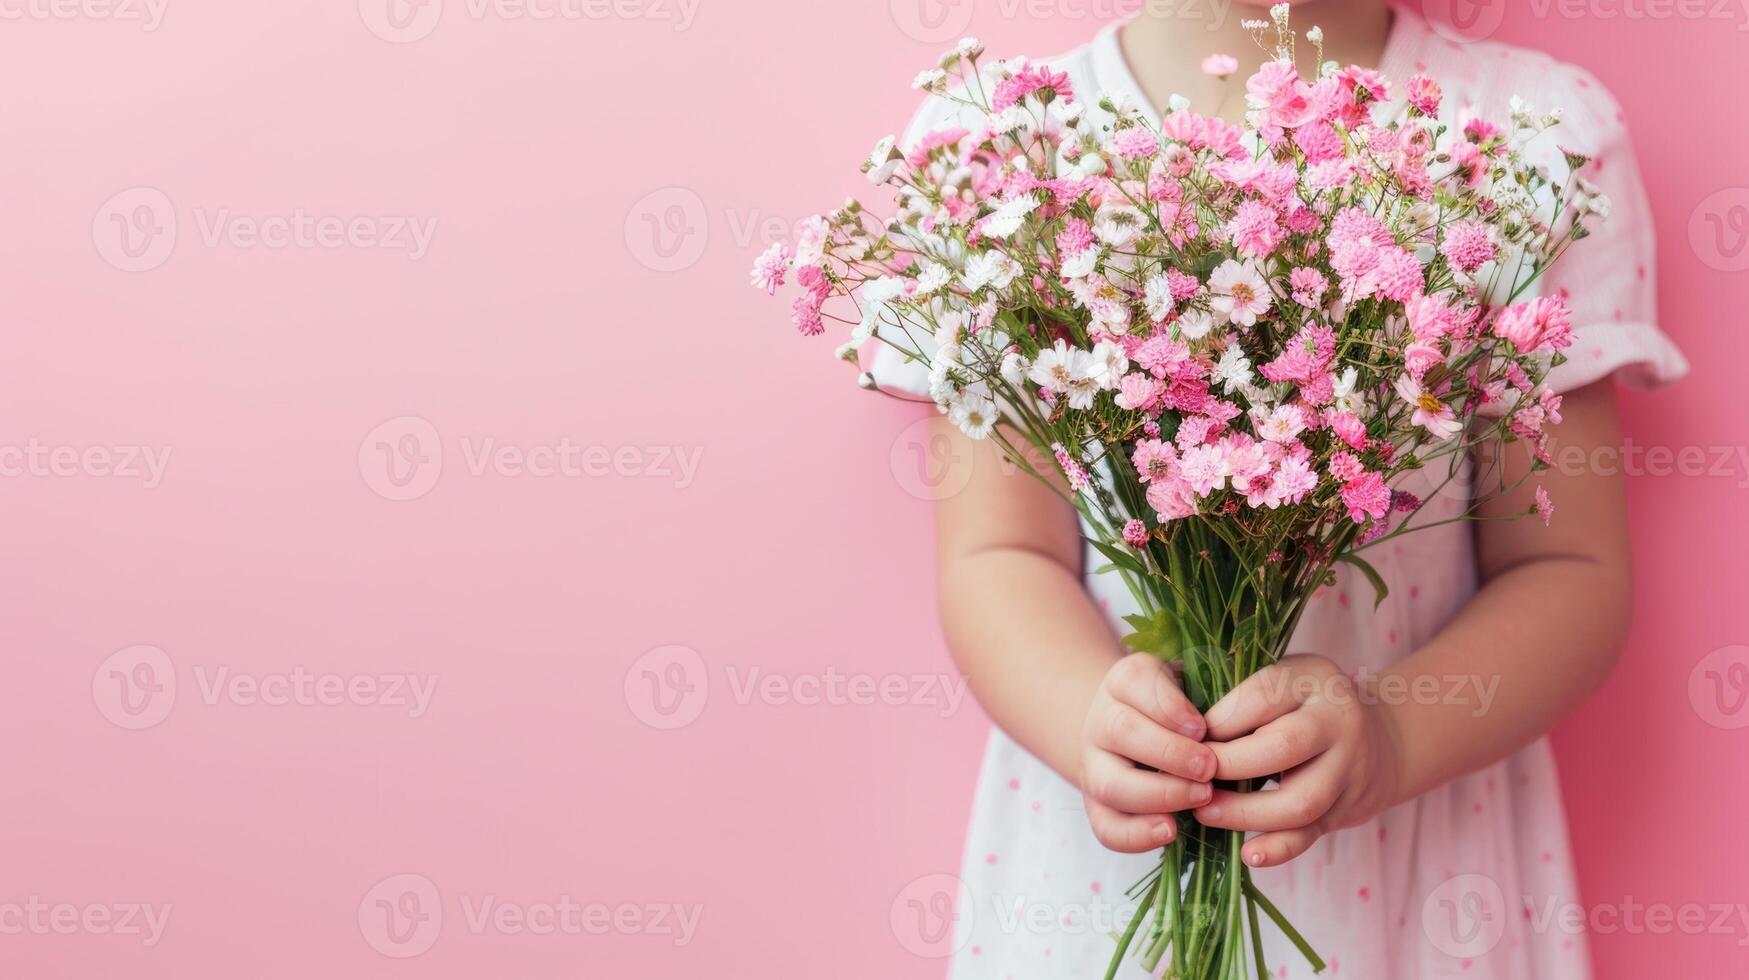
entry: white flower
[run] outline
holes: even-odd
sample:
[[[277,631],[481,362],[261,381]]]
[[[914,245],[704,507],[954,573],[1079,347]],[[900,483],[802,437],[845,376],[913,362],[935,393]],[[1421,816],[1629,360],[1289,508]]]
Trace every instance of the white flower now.
[[[1129,366],[1129,361],[1123,347],[1108,340],[1102,340],[1096,343],[1091,353],[1092,371],[1101,387],[1114,389],[1118,387]]]
[[[1211,304],[1215,311],[1231,322],[1246,327],[1253,326],[1259,317],[1267,312],[1272,304],[1272,298],[1265,280],[1253,263],[1242,263],[1229,259],[1216,269],[1210,280]]]
[[[1018,262],[1000,250],[992,250],[974,255],[967,259],[961,279],[968,290],[975,292],[988,286],[997,290],[1006,289],[1022,271]]]
[[[1169,281],[1165,275],[1159,274],[1149,279],[1144,288],[1144,305],[1150,319],[1157,323],[1167,318],[1175,307],[1176,302],[1171,292]]]
[[[1351,366],[1346,368],[1334,383],[1334,407],[1339,411],[1358,415],[1362,407],[1362,397],[1357,393],[1358,375],[1357,369]]]
[[[1100,258],[1099,249],[1089,247],[1064,260],[1060,270],[1062,277],[1072,279],[1081,279],[1093,274],[1098,269]]]
[[[1175,322],[1181,337],[1188,340],[1199,340],[1209,335],[1215,326],[1213,314],[1205,311],[1192,309],[1187,311]]]
[[[1229,394],[1253,383],[1252,365],[1239,344],[1231,342],[1214,368],[1214,379],[1221,381],[1225,392]]]
[[[967,436],[975,440],[983,440],[989,436],[998,419],[996,404],[992,399],[980,393],[967,392],[954,402],[950,410],[950,419]]]
[[[983,53],[984,48],[980,40],[974,36],[966,36],[959,40],[956,45],[955,52],[965,58],[977,58]]]
[[[1106,204],[1096,213],[1092,229],[1095,236],[1115,248],[1124,249],[1133,243],[1145,229],[1146,219],[1139,210],[1126,204]]]
[[[1178,93],[1174,93],[1169,96],[1167,103],[1167,108],[1169,113],[1174,113],[1187,111],[1191,105],[1190,99],[1183,95]]]
[[[952,277],[952,272],[944,265],[931,261],[926,264],[917,278],[915,295],[919,297],[926,296],[948,285]]]
[[[1253,414],[1254,430],[1259,437],[1268,442],[1285,443],[1293,441],[1305,427],[1304,415],[1297,406],[1278,406],[1265,415],[1259,413]]]
[[[878,185],[883,184],[892,177],[902,162],[902,158],[896,151],[896,136],[888,135],[879,141],[869,155],[867,176],[870,183]]]
[[[1009,384],[1017,387],[1023,383],[1032,367],[1030,360],[1015,350],[1004,354],[999,370],[1001,377]]]
[[[1095,362],[1093,356],[1086,350],[1068,347],[1065,341],[1058,339],[1052,348],[1041,351],[1028,376],[1040,386],[1057,394],[1067,396],[1069,407],[1078,411],[1092,408],[1106,369]]]
[[[829,231],[828,221],[822,216],[814,215],[798,223],[795,261],[798,266],[815,266],[821,264],[823,257],[823,250]]]
[[[939,68],[930,68],[922,71],[916,75],[912,84],[914,89],[932,91],[945,82],[947,75],[945,71]]]
[[[1398,378],[1394,386],[1399,396],[1414,408],[1411,421],[1420,426],[1440,441],[1448,440],[1463,430],[1463,423],[1456,418],[1455,412],[1435,395],[1427,391],[1408,374]]]
[[[1027,216],[1038,207],[1038,200],[1031,194],[1023,194],[1000,204],[993,213],[984,219],[981,225],[981,231],[985,237],[1000,239],[1004,239],[1018,231]]]

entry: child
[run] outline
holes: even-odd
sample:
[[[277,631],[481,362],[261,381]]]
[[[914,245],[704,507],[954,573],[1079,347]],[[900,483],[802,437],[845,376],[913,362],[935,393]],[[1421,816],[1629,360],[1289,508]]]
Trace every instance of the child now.
[[[1609,674],[1628,624],[1630,569],[1620,477],[1586,471],[1582,461],[1619,442],[1612,378],[1650,385],[1681,377],[1687,364],[1655,325],[1650,215],[1618,108],[1589,74],[1528,50],[1444,39],[1413,13],[1376,0],[1318,0],[1298,5],[1295,23],[1323,27],[1331,60],[1379,67],[1398,88],[1419,72],[1443,84],[1448,123],[1467,111],[1502,121],[1515,94],[1541,110],[1564,109],[1564,123],[1539,141],[1587,150],[1615,213],[1546,275],[1541,291],[1568,293],[1577,339],[1550,384],[1565,395],[1554,469],[1537,477],[1562,506],[1551,527],[1528,521],[1453,522],[1392,540],[1367,553],[1389,585],[1389,598],[1375,610],[1370,584],[1346,572],[1311,605],[1293,641],[1297,654],[1250,680],[1203,715],[1193,709],[1159,660],[1122,651],[1111,626],[1134,608],[1116,577],[1091,574],[1073,511],[1047,488],[998,465],[993,447],[940,426],[973,471],[969,487],[938,505],[941,614],[953,653],[997,727],[989,744],[961,874],[973,900],[959,911],[955,978],[1100,977],[1131,907],[1122,891],[1146,874],[1175,829],[1172,813],[1192,809],[1203,824],[1254,832],[1243,849],[1261,887],[1342,976],[1386,980],[1458,975],[1490,980],[1579,980],[1590,975],[1585,939],[1560,930],[1563,920],[1523,914],[1578,902],[1556,775],[1545,733]],[[1190,9],[1155,7],[1049,64],[1067,73],[1093,116],[1100,92],[1159,115],[1173,93],[1201,113],[1242,120],[1246,78],[1264,56],[1237,21],[1268,12],[1243,2],[1219,21],[1189,21]],[[1464,512],[1469,491],[1436,490],[1431,481],[1402,488],[1433,497],[1419,521],[1431,525]],[[1281,977],[1310,977],[1307,962],[1265,922],[1267,961]],[[918,369],[883,351],[874,370],[884,387],[923,389]],[[1211,781],[1285,774],[1278,788],[1248,795],[1212,789]],[[1485,515],[1524,513],[1531,505],[1531,485],[1483,505]],[[953,106],[929,103],[908,138],[949,124]],[[1197,70],[1205,56],[1235,54],[1240,69],[1224,78]],[[1520,443],[1499,460],[1508,486],[1530,466]]]

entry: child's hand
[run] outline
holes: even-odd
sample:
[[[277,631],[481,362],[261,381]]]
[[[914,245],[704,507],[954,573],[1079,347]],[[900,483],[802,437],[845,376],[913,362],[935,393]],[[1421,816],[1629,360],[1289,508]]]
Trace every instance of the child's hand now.
[[[1108,671],[1087,712],[1083,729],[1079,780],[1091,825],[1098,840],[1112,850],[1128,853],[1148,851],[1170,842],[1177,832],[1174,814],[1209,801],[1217,762],[1214,753],[1200,741],[1208,730],[1203,718],[1184,695],[1169,667],[1153,656],[1137,653],[1120,660]]]
[[[1383,709],[1370,702],[1339,667],[1322,656],[1290,655],[1249,678],[1207,711],[1209,745],[1219,762],[1219,780],[1253,779],[1284,774],[1278,790],[1243,793],[1221,790],[1195,816],[1206,826],[1259,832],[1243,845],[1243,860],[1255,867],[1278,866],[1307,851],[1323,833],[1363,823],[1393,803],[1396,749]]]

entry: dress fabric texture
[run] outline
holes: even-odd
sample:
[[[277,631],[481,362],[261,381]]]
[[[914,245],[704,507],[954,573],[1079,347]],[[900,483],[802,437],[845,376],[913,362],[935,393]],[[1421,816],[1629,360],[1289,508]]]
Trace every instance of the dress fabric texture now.
[[[1578,896],[1554,761],[1546,739],[1509,758],[1391,810],[1365,825],[1327,835],[1306,854],[1283,867],[1255,872],[1257,883],[1330,963],[1324,977],[1388,980],[1447,977],[1475,980],[1585,980],[1591,976],[1586,938],[1572,929]],[[1539,53],[1494,43],[1448,41],[1412,11],[1399,9],[1381,66],[1399,94],[1410,75],[1424,71],[1443,85],[1448,123],[1470,112],[1505,121],[1514,94],[1541,110],[1562,108],[1565,120],[1533,148],[1558,162],[1557,143],[1596,155],[1594,178],[1613,201],[1613,215],[1543,277],[1541,292],[1565,291],[1573,311],[1576,342],[1550,380],[1555,390],[1569,390],[1611,375],[1642,387],[1675,380],[1688,370],[1681,354],[1656,325],[1653,225],[1622,115],[1611,95],[1588,72]],[[951,972],[955,980],[1024,980],[1101,977],[1114,947],[1108,932],[1126,923],[1133,905],[1123,893],[1156,863],[1155,854],[1123,855],[1106,850],[1092,837],[1078,791],[999,730],[993,730],[978,783],[964,857]],[[1389,596],[1375,611],[1372,587],[1347,565],[1308,609],[1291,649],[1327,655],[1351,671],[1378,671],[1413,651],[1445,626],[1477,589],[1470,525],[1458,523],[1405,535],[1367,553],[1389,586]],[[1071,75],[1077,96],[1096,118],[1099,92],[1145,107],[1149,104],[1123,57],[1114,23],[1081,48],[1044,61]],[[1283,979],[1314,976],[1299,954],[1266,920],[1263,931],[1270,974]],[[926,391],[925,370],[881,349],[871,368],[884,387]],[[1116,576],[1090,575],[1085,585],[1118,629],[1134,603]],[[956,107],[932,99],[913,122],[907,140],[951,123]],[[1464,501],[1450,492],[1435,495],[1422,516],[1428,523],[1462,512]],[[1132,960],[1119,976],[1145,976]]]

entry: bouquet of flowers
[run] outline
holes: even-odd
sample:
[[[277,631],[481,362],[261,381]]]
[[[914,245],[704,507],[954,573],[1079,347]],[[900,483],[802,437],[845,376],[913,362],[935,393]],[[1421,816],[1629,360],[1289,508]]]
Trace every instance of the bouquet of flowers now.
[[[1100,121],[1090,118],[1065,75],[1022,58],[991,62],[969,38],[917,77],[916,87],[959,106],[957,125],[927,133],[906,148],[884,138],[862,169],[896,198],[884,219],[855,201],[802,223],[795,245],[775,245],[755,262],[753,284],[772,292],[794,275],[794,326],[810,337],[837,321],[850,329],[838,356],[855,363],[871,339],[927,366],[931,398],[968,438],[994,440],[1019,467],[1068,492],[1096,549],[1127,584],[1139,607],[1127,645],[1177,663],[1189,698],[1204,711],[1246,677],[1282,656],[1308,601],[1343,562],[1362,570],[1383,597],[1384,581],[1361,554],[1369,546],[1414,529],[1424,501],[1400,489],[1404,475],[1425,469],[1442,490],[1476,448],[1522,439],[1546,467],[1545,426],[1559,421],[1560,399],[1542,383],[1572,337],[1563,299],[1522,296],[1608,204],[1579,173],[1587,158],[1563,149],[1564,173],[1531,163],[1526,145],[1559,121],[1514,101],[1510,122],[1440,122],[1441,87],[1425,75],[1397,84],[1369,69],[1324,62],[1321,32],[1307,31],[1318,68],[1302,76],[1285,3],[1246,26],[1271,58],[1247,83],[1247,125],[1201,116],[1176,98],[1163,120],[1102,96]],[[1318,970],[1324,963],[1254,883],[1240,856],[1243,833],[1202,827],[1181,813],[1179,834],[1131,894],[1140,906],[1118,943],[1111,972],[1133,946],[1147,967],[1187,980],[1264,977],[1259,913],[1280,928]],[[1547,520],[1553,505],[1539,486],[1533,510]],[[1215,56],[1203,70],[1232,72],[1232,59]]]

